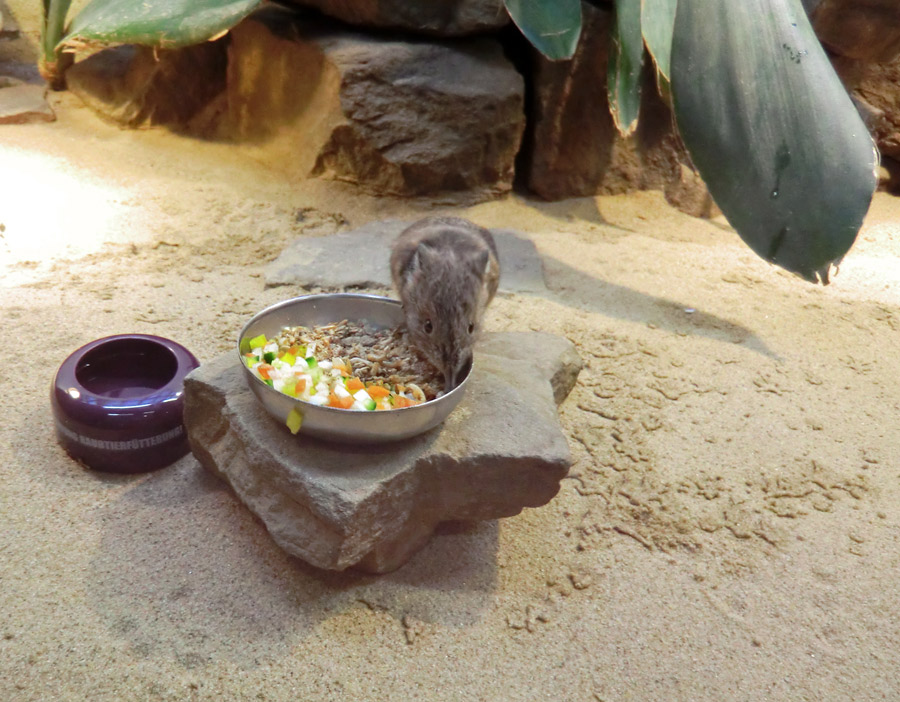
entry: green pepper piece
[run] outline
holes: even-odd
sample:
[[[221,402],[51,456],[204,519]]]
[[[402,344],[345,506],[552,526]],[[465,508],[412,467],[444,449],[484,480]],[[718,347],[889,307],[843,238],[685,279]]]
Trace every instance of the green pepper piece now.
[[[273,352],[267,352],[263,354],[263,357],[266,363],[270,363],[270,364],[275,360],[276,356],[277,355]]]
[[[250,339],[249,344],[251,350],[258,348],[263,347],[267,344],[267,340],[266,335],[262,334]]]
[[[303,417],[302,414],[297,407],[293,407],[289,413],[286,420],[286,424],[292,434],[297,434],[302,426]]]

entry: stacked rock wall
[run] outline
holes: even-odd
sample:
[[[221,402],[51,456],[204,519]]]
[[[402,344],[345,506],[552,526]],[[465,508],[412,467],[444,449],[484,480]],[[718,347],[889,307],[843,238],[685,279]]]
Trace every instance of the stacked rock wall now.
[[[100,113],[132,128],[159,125],[198,136],[232,141],[292,178],[321,177],[349,181],[372,193],[408,196],[433,196],[454,191],[485,199],[511,190],[515,181],[539,197],[552,200],[649,188],[664,190],[670,202],[695,215],[710,214],[712,204],[679,139],[670,109],[657,93],[652,67],[647,67],[639,133],[625,141],[618,135],[609,114],[605,86],[612,4],[598,1],[582,3],[585,28],[573,59],[554,63],[539,55],[511,26],[501,0],[293,0],[294,7],[265,6],[217,42],[174,52],[124,47],[104,51],[76,64],[67,75],[69,87]],[[807,0],[803,3],[887,161],[900,158],[900,5],[896,0]]]
[[[888,188],[900,192],[900,2],[896,0],[820,0],[810,15],[817,34],[828,51],[832,54],[835,67],[851,95],[878,146],[882,156],[882,162],[889,174]]]

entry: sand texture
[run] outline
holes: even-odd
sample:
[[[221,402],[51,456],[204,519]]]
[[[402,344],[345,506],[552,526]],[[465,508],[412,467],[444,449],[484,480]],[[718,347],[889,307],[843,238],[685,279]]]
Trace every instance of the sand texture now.
[[[852,253],[829,288],[814,287],[757,259],[723,220],[694,220],[668,207],[659,192],[542,204],[516,195],[476,206],[372,198],[340,183],[287,184],[276,165],[255,163],[223,145],[195,142],[155,130],[131,132],[105,125],[67,94],[51,95],[57,123],[4,127],[0,135],[0,314],[5,342],[0,379],[5,408],[0,434],[0,701],[49,700],[546,700],[574,702],[784,700],[893,700],[900,694],[900,433],[900,200],[879,194]],[[385,219],[412,219],[427,213],[450,213],[529,235],[544,260],[547,293],[498,296],[487,313],[487,330],[546,331],[572,340],[587,365],[559,412],[576,463],[551,504],[502,521],[446,526],[404,568],[384,576],[324,573],[286,555],[220,480],[206,473],[191,455],[154,474],[126,477],[95,474],[67,457],[54,440],[48,389],[58,364],[80,345],[107,334],[138,331],[172,337],[207,362],[230,349],[241,326],[256,310],[302,291],[299,286],[265,287],[264,269],[295,238],[321,236]]]

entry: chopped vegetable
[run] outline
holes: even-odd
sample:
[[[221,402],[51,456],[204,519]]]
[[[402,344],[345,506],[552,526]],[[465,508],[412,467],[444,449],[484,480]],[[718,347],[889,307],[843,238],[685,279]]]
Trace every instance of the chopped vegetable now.
[[[366,381],[353,371],[352,363],[356,362],[340,356],[315,356],[317,345],[321,353],[327,354],[328,344],[299,340],[283,343],[260,335],[249,340],[249,352],[243,352],[243,360],[253,374],[268,385],[288,396],[317,405],[347,410],[368,411],[397,409],[416,405],[427,400],[424,391],[415,383],[399,384],[387,383],[382,379]],[[298,433],[302,421],[302,413],[295,407],[288,416],[287,424],[293,433]]]
[[[293,407],[289,413],[286,420],[286,424],[292,434],[297,434],[302,426],[303,416],[297,407]]]

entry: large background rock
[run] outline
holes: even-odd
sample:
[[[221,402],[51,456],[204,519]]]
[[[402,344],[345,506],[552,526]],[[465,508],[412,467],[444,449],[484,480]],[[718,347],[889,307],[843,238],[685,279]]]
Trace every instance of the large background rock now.
[[[370,27],[400,29],[421,33],[445,36],[454,36],[478,33],[499,29],[510,22],[502,0],[290,0],[296,4],[315,7],[327,14],[352,24]]]
[[[845,57],[880,63],[889,62],[900,54],[900,2],[896,0],[819,0],[811,14],[812,23],[820,41],[833,51]]]
[[[582,2],[583,29],[576,53],[571,60],[552,62],[533,51],[533,93],[524,163],[526,184],[531,191],[548,200],[600,194],[616,194],[639,189],[667,189],[672,185],[672,203],[699,215],[702,209],[694,201],[704,202],[706,188],[694,178],[682,178],[682,165],[690,162],[674,129],[672,113],[658,95],[653,71],[646,71],[638,131],[632,138],[624,139],[619,135],[610,113],[607,95],[606,79],[613,14],[611,10]]]
[[[357,183],[376,193],[414,196],[461,190],[504,192],[511,188],[515,158],[524,128],[524,82],[493,38],[481,38],[444,43],[403,41],[393,38],[352,33],[308,17],[298,20],[289,12],[271,8],[248,19],[233,30],[228,69],[230,129],[238,137],[268,144],[267,153],[283,168]]]
[[[816,0],[806,5],[819,39],[832,53],[834,66],[857,107],[882,156],[882,168],[880,174],[880,186],[890,191],[900,192],[900,3],[895,0]]]
[[[239,499],[262,520],[275,541],[286,551],[318,567],[337,571],[352,567],[377,573],[396,569],[427,542],[437,525],[445,521],[494,519],[518,514],[523,508],[543,506],[555,496],[571,462],[568,446],[558,424],[556,404],[570,392],[582,364],[570,341],[547,334],[528,332],[486,335],[486,344],[477,348],[475,366],[463,401],[440,426],[412,440],[373,447],[340,446],[290,434],[282,424],[269,416],[247,386],[236,354],[228,353],[192,372],[185,381],[185,424],[194,455],[208,469],[228,482]]]
[[[93,109],[125,126],[163,125],[202,137],[232,140],[254,160],[266,162],[290,178],[322,177],[352,182],[377,195],[428,196],[464,191],[469,199],[486,199],[511,189],[517,156],[520,180],[536,195],[551,200],[651,189],[662,189],[671,205],[698,217],[718,214],[679,137],[670,108],[659,96],[652,64],[646,66],[640,119],[636,135],[624,140],[616,131],[607,103],[606,78],[613,4],[582,2],[584,27],[575,56],[569,61],[549,62],[514,32],[495,33],[509,21],[501,0],[448,0],[410,3],[403,0],[296,0],[294,9],[267,5],[219,41],[172,52],[126,47],[103,51],[75,65],[67,75],[69,86]],[[900,49],[900,3],[890,0],[809,0],[804,3],[824,44],[834,53],[839,70],[885,157],[896,159],[900,147],[896,57]],[[525,130],[524,79],[505,56],[501,41],[513,57],[528,56],[518,63],[531,85],[524,148],[519,152]],[[495,36],[442,40],[439,36],[487,32]],[[339,20],[360,26],[355,31]],[[401,28],[403,35],[384,31]]]
[[[882,185],[890,190],[900,190],[900,167],[897,163],[900,159],[900,57],[889,63],[882,64],[835,57],[834,62],[835,68],[847,88],[880,152],[882,161],[890,176]]]

